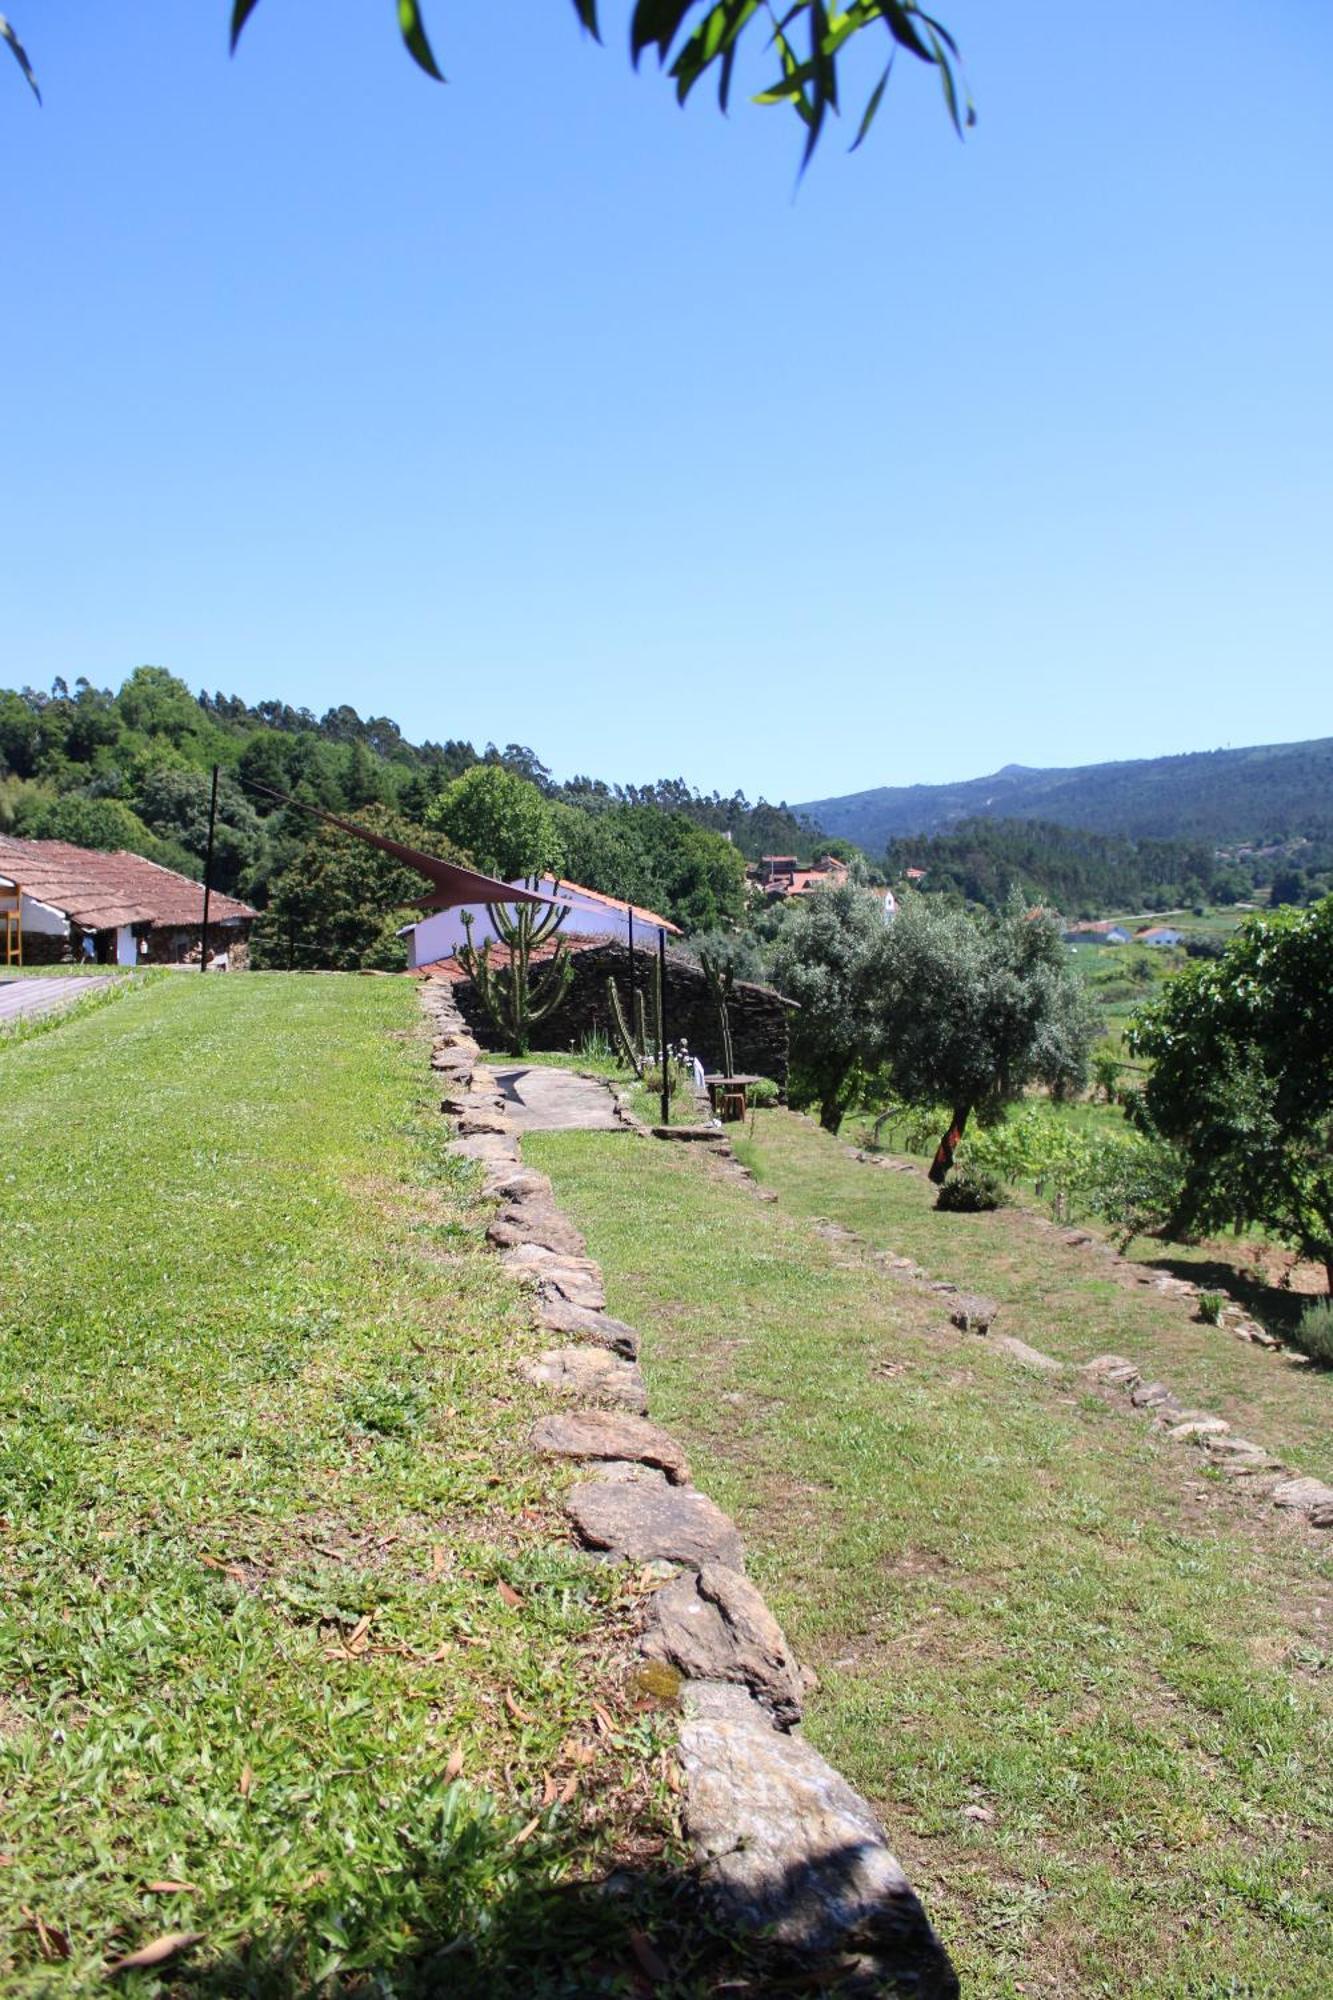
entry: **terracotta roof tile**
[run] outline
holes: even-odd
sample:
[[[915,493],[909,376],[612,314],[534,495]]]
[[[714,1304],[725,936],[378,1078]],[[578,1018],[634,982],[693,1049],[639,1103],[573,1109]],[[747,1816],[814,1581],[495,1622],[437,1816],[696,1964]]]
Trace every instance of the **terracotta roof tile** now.
[[[202,922],[203,885],[134,853],[87,850],[62,841],[30,841],[0,834],[0,876],[17,881],[28,896],[61,912],[84,929],[99,930],[135,923],[163,926],[199,926]],[[245,903],[215,891],[210,895],[210,922],[253,918],[257,913]]]

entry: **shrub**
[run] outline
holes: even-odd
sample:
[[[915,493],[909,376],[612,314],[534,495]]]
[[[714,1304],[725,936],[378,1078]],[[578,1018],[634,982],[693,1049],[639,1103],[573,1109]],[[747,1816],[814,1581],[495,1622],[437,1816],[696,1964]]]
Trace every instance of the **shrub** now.
[[[770,1108],[779,1104],[780,1092],[777,1082],[767,1078],[761,1078],[749,1086],[747,1095],[749,1108]]]
[[[1325,1365],[1333,1366],[1333,1300],[1321,1299],[1309,1302],[1302,1311],[1295,1334],[1296,1342],[1307,1355]]]
[[[972,1213],[995,1210],[1003,1204],[1004,1188],[998,1177],[973,1165],[965,1165],[951,1170],[940,1187],[935,1206],[940,1210],[959,1213]]]
[[[1206,1325],[1219,1325],[1225,1301],[1221,1295],[1213,1292],[1202,1292],[1198,1298],[1198,1319]]]

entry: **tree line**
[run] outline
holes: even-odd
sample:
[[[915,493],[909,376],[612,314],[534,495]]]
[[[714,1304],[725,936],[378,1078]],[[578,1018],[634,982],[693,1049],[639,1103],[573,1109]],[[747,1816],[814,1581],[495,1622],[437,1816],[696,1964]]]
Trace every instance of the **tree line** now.
[[[393,720],[340,705],[320,715],[275,699],[254,704],[221,692],[197,694],[161,667],[143,666],[114,691],[81,680],[0,691],[0,831],[103,849],[125,848],[200,879],[207,838],[211,767],[221,767],[213,885],[252,902],[262,913],[255,942],[257,963],[348,966],[402,963],[398,929],[412,914],[418,878],[273,800],[271,793],[368,821],[404,839],[506,876],[544,869],[656,910],[691,933],[739,925],[746,915],[745,861],[775,848],[808,856],[816,836],[781,806],[695,791],[678,778],[644,786],[612,785],[583,776],[559,785],[531,747],[515,743],[481,749],[462,739],[412,743]],[[479,810],[490,787],[489,818],[446,797],[468,773],[499,774],[461,795]],[[516,841],[502,831],[507,814],[520,830]]]

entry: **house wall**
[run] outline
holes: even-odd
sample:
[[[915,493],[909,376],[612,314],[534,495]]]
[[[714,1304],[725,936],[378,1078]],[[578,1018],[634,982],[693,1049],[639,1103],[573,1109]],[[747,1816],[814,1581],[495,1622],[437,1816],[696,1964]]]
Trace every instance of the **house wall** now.
[[[586,899],[548,875],[536,883],[539,893],[552,896],[571,910],[564,927],[569,935],[582,934],[627,940],[630,922],[624,907]],[[409,968],[414,969],[452,956],[468,937],[461,908],[437,912],[411,928],[407,936]],[[473,918],[472,939],[477,946],[497,935],[484,904],[467,908]],[[634,926],[635,950],[651,941],[655,949],[656,931],[636,920]],[[528,886],[518,881],[510,887]]]
[[[627,1018],[631,1018],[629,950],[623,943],[610,942],[572,953],[573,970],[569,989],[559,1009],[533,1031],[532,1044],[535,1049],[575,1050],[582,1036],[591,1029],[612,1037],[607,978],[614,975]],[[788,1009],[779,996],[764,987],[737,984],[729,1009],[736,1070],[769,1077],[785,1089],[788,1072]],[[669,952],[667,960],[667,1035],[672,1044],[684,1038],[709,1071],[721,1067],[722,1051],[717,1011],[702,972],[689,961]],[[485,1048],[499,1046],[497,1035],[469,980],[454,987],[455,996],[472,1032]],[[635,945],[635,972],[638,985],[647,991],[651,972],[650,953]]]

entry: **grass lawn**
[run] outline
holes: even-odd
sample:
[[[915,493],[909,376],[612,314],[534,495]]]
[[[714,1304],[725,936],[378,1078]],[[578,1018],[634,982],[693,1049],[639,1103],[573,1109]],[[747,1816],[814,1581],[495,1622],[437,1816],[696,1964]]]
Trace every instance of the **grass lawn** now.
[[[1114,1346],[1314,1471],[1333,1471],[1333,1382],[1191,1325],[1184,1308],[1106,1284],[1092,1261],[1007,1217],[937,1217],[920,1180],[860,1167],[813,1125],[775,1111],[760,1115],[749,1158],[781,1200],[766,1206],[687,1150],[638,1142],[631,1174],[622,1147],[591,1134],[539,1134],[527,1143],[606,1268],[610,1308],[641,1326],[654,1413],[688,1444],[698,1476],[747,1533],[755,1576],[822,1683],[808,1713],[809,1736],[873,1799],[972,1996],[1254,1996],[1308,2000],[1327,1994],[1333,1943],[1333,1566],[1309,1535],[1209,1477],[1198,1456],[1155,1437],[1140,1417],[1085,1391],[1075,1377],[1029,1374],[981,1339],[953,1331],[938,1303],[892,1280],[856,1247],[819,1233],[817,1218],[833,1218],[1005,1303],[1002,1327],[1071,1360]]]
[[[553,1888],[627,1850],[644,1860],[661,1849],[659,1724],[607,1684],[632,1598],[626,1579],[573,1551],[551,1499],[562,1478],[523,1449],[522,1432],[541,1402],[511,1374],[514,1358],[539,1345],[513,1288],[484,1251],[470,1174],[446,1159],[414,988],[406,980],[274,976],[159,980],[0,1053],[4,1130],[0,1180],[0,1990],[20,1996],[99,1991],[106,1962],[170,1931],[202,1934],[189,1956],[163,1974],[131,1973],[138,1991],[564,1993],[608,1947],[606,1918],[567,1916],[554,1961]]]

